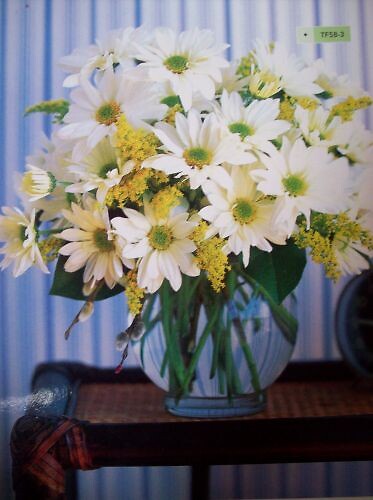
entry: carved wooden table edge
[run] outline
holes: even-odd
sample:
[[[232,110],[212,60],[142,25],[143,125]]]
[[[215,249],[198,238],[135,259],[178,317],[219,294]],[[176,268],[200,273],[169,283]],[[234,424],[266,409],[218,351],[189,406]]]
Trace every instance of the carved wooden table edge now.
[[[39,365],[34,372],[32,387],[35,396],[26,414],[14,424],[11,439],[11,449],[13,460],[13,484],[17,500],[29,498],[61,500],[66,498],[65,485],[65,472],[68,468],[85,470],[109,466],[192,465],[196,474],[206,481],[209,464],[262,463],[373,460],[373,414],[355,415],[339,417],[285,418],[266,420],[245,419],[199,420],[195,419],[163,423],[147,423],[101,424],[78,420],[73,418],[78,386],[82,384],[97,383],[142,384],[150,382],[140,369],[126,369],[117,376],[112,369],[100,369],[78,363],[64,362],[52,362]],[[315,362],[291,363],[276,384],[282,381],[353,380],[353,375],[342,361],[330,362]]]

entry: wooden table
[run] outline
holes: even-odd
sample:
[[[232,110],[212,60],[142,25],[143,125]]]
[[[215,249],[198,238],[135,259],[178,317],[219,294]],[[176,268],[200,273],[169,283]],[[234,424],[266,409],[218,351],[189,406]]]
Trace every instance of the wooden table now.
[[[163,408],[163,391],[154,386],[138,369],[126,369],[117,376],[112,369],[99,369],[75,363],[46,363],[38,366],[33,377],[32,386],[35,396],[26,414],[15,423],[12,433],[11,444],[13,459],[13,484],[17,499],[54,499],[75,498],[74,480],[70,478],[66,491],[65,471],[115,466],[192,465],[192,498],[208,498],[208,472],[210,464],[276,463],[373,460],[373,388],[371,383],[357,379],[342,362],[291,363],[280,379],[268,390],[268,405],[265,411],[253,416],[227,419],[188,419],[170,415]]]

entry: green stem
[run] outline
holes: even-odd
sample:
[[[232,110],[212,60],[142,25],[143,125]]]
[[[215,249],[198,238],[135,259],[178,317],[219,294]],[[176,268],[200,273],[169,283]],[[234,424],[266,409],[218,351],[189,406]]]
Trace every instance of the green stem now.
[[[57,181],[57,184],[62,186],[67,187],[73,184],[72,182],[64,181]]]
[[[149,320],[154,304],[156,298],[156,294],[152,294],[152,295],[146,297],[146,299],[145,306],[142,313],[142,319],[146,328],[148,324]]]
[[[218,316],[219,310],[219,304],[215,304],[212,313],[209,318],[207,323],[198,342],[195,350],[191,358],[187,371],[183,386],[183,393],[186,393],[188,391],[189,385],[193,377],[197,364],[208,337],[209,336]],[[207,314],[207,308],[206,311]]]
[[[183,361],[177,343],[177,339],[175,335],[171,330],[171,317],[172,313],[171,306],[169,285],[165,281],[160,290],[162,321],[166,342],[168,349],[170,380],[170,386],[172,386],[172,374],[174,374],[178,385],[183,387],[185,374]]]
[[[222,337],[223,330],[221,322],[222,320],[222,310],[220,310],[217,325],[213,339],[213,351],[212,362],[210,372],[210,379],[211,379],[215,376],[218,365],[219,358],[221,345]]]
[[[164,377],[166,368],[168,364],[168,350],[166,345],[166,348],[162,362],[160,370],[160,375],[162,378]]]
[[[219,393],[223,395],[225,394],[225,382],[226,376],[223,367],[220,365],[219,364],[217,369],[218,379],[218,385]]]
[[[228,333],[226,340],[226,351],[227,355],[231,361],[230,362],[231,367],[230,372],[232,392],[236,394],[242,394],[242,387],[238,372],[236,365],[234,361],[232,349],[231,332],[231,328],[229,328]]]
[[[239,318],[236,317],[232,320],[235,331],[238,336],[239,342],[241,347],[247,364],[250,371],[251,377],[252,385],[256,393],[259,394],[262,392],[259,376],[255,360],[252,353],[250,346],[247,342],[244,330],[241,322]]]
[[[200,293],[197,293],[194,301],[194,305],[192,318],[190,327],[190,331],[188,341],[187,351],[190,353],[194,351],[197,333],[197,330],[199,319],[202,303],[202,298]]]
[[[142,336],[140,340],[140,359],[143,366],[144,364],[144,354],[145,342],[148,334],[152,331],[155,326],[161,319],[161,315],[159,312],[151,321],[147,321],[146,325],[145,327],[145,322],[143,321],[145,329],[145,333]]]
[[[238,337],[241,349],[242,349],[246,362],[250,372],[252,385],[256,393],[259,394],[262,392],[257,366],[250,347],[247,341],[244,329],[237,310],[233,298],[237,282],[237,275],[231,270],[227,278],[228,298],[228,313],[231,317],[234,329]]]
[[[224,362],[226,381],[226,390],[228,399],[231,399],[233,391],[233,377],[232,372],[234,363],[233,363],[231,347],[230,320],[228,319],[227,323],[227,327],[225,331],[224,353]]]

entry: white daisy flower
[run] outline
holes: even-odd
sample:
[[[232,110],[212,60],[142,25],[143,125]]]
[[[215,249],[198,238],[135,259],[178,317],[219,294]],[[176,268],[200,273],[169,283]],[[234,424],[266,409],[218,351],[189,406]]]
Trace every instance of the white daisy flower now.
[[[270,79],[277,86],[278,90],[284,90],[289,96],[298,96],[311,95],[321,93],[323,89],[315,83],[318,73],[315,67],[306,67],[305,63],[298,58],[293,54],[289,54],[284,46],[277,42],[273,44],[266,44],[262,41],[258,40],[255,45],[255,49],[253,53],[254,58],[258,67],[257,71],[262,73],[265,82],[268,86]]]
[[[238,134],[245,145],[254,150],[265,150],[272,146],[270,142],[289,130],[291,124],[284,120],[277,120],[280,111],[278,99],[255,100],[249,106],[245,107],[241,97],[236,91],[229,94],[224,89],[221,99],[221,106],[216,108],[216,112],[221,121],[227,126],[230,132]]]
[[[353,177],[353,195],[351,198],[352,203],[351,210],[356,217],[361,212],[371,211],[373,214],[373,198],[372,194],[373,182],[373,169],[371,166],[361,167],[355,166],[351,170]],[[373,226],[370,230],[373,232]]]
[[[254,161],[255,157],[250,153],[245,151],[240,139],[237,135],[227,133],[225,129],[218,121],[214,114],[208,115],[203,122],[197,110],[191,109],[186,117],[178,112],[175,117],[175,127],[165,123],[158,123],[153,130],[164,146],[166,153],[154,156],[143,162],[143,167],[152,168],[163,171],[168,174],[177,174],[189,177],[191,189],[196,189],[200,186],[209,178],[214,180],[220,185],[224,186],[231,181],[225,169],[221,166],[224,161],[236,165],[246,164]]]
[[[96,89],[87,79],[81,79],[81,87],[72,91],[71,96],[73,103],[64,119],[67,124],[59,130],[59,135],[62,139],[77,140],[73,150],[73,160],[80,161],[106,136],[113,136],[116,130],[116,121],[123,112],[132,127],[150,129],[149,124],[145,120],[161,120],[167,110],[167,106],[159,103],[158,92],[153,85],[126,77],[126,73],[120,74],[115,73],[111,70],[106,70]]]
[[[280,80],[280,78],[276,76],[267,69],[262,70],[254,69],[253,67],[253,73],[248,76],[248,88],[251,95],[258,99],[267,99],[273,96],[282,90],[282,86]]]
[[[323,94],[326,98],[345,98],[350,97],[358,98],[366,94],[356,82],[351,81],[349,75],[339,75],[329,69],[323,59],[318,59],[313,63],[313,67],[317,70],[317,76],[315,83],[319,85],[322,88]]]
[[[69,166],[68,170],[73,173],[78,177],[79,181],[72,184],[66,187],[66,192],[71,193],[86,193],[93,190],[97,190],[96,197],[100,203],[104,203],[106,195],[109,189],[120,182],[123,176],[131,171],[134,166],[134,162],[130,161],[121,166],[116,156],[115,149],[110,143],[109,138],[104,138],[82,161]]]
[[[227,68],[223,68],[221,72],[222,78],[221,84],[218,87],[218,93],[221,93],[224,89],[228,92],[238,92],[244,89],[245,85],[246,87],[250,79],[247,77],[243,77],[237,73],[238,65],[239,67],[239,62],[232,62]]]
[[[276,196],[274,224],[285,223],[289,237],[294,229],[297,216],[303,213],[309,225],[311,209],[322,213],[335,213],[347,207],[346,193],[349,177],[349,168],[347,160],[343,158],[335,159],[334,155],[328,154],[327,148],[313,146],[307,147],[301,138],[292,145],[284,136],[281,151],[273,150],[268,154],[261,154],[261,162],[265,168],[252,170],[251,174],[258,185],[258,189],[266,195]]]
[[[297,105],[294,115],[294,118],[307,144],[314,146],[322,145],[327,146],[331,146],[337,144],[335,136],[336,132],[341,125],[341,121],[340,117],[334,117],[330,120],[330,112],[320,107],[319,107],[314,110],[307,110]]]
[[[200,271],[195,263],[195,259],[192,253],[196,249],[196,245],[189,237],[198,223],[195,218],[188,220],[189,213],[185,211],[175,210],[166,218],[159,220],[150,205],[145,200],[144,207],[144,214],[132,209],[122,209],[126,217],[116,217],[111,221],[114,228],[114,232],[128,242],[123,249],[123,257],[129,259],[138,259],[138,284],[140,288],[144,288],[150,293],[156,292],[162,284],[164,279],[168,280],[172,288],[176,291],[180,288],[182,281],[182,273],[191,276],[198,276]]]
[[[129,27],[123,30],[115,30],[111,31],[101,40],[96,40],[94,44],[82,49],[74,49],[72,53],[60,59],[60,67],[65,71],[71,74],[63,82],[63,87],[74,87],[79,85],[81,75],[88,79],[95,69],[100,73],[108,69],[111,69],[117,66],[126,67],[134,65],[134,43],[143,44],[149,37],[142,27],[137,28]]]
[[[250,248],[254,246],[264,251],[270,252],[272,248],[268,240],[280,244],[285,244],[286,232],[280,233],[279,228],[271,225],[274,203],[267,200],[261,200],[262,196],[257,190],[256,184],[250,175],[250,167],[246,166],[230,169],[230,175],[232,179],[231,187],[226,189],[212,181],[208,181],[203,188],[210,204],[200,210],[199,215],[213,225],[218,230],[220,238],[228,238],[226,250],[237,255],[242,252],[244,267],[248,265],[250,257]]]
[[[44,262],[37,244],[37,231],[35,227],[35,216],[36,212],[34,208],[29,215],[23,213],[18,208],[2,207],[3,215],[0,216],[0,241],[6,242],[4,246],[0,248],[0,252],[4,257],[0,264],[0,268],[4,269],[13,263],[13,276],[18,277],[33,265],[37,267],[45,273],[49,272]]]
[[[42,149],[36,152],[35,154],[27,156],[26,161],[30,164],[52,173],[58,181],[69,181],[75,177],[67,172],[66,166],[70,163],[72,151],[74,144],[68,141],[60,139],[57,131],[53,131],[50,140],[46,135],[42,134],[41,145],[42,143]]]
[[[180,111],[183,110],[182,104],[179,96],[175,94],[170,82],[167,81],[159,84],[161,98],[160,101],[163,104],[167,104],[167,106],[172,107],[178,104],[180,107]],[[200,92],[194,92],[192,99],[192,108],[204,113],[213,111],[214,102],[205,98]]]
[[[362,256],[367,254],[367,249],[360,244],[356,243],[346,245],[345,241],[335,238],[333,241],[333,249],[342,275],[351,275],[360,274],[361,272],[370,268],[369,260]],[[370,258],[373,258],[373,252],[371,252]]]
[[[154,32],[154,40],[151,44],[137,45],[138,51],[135,57],[144,62],[139,65],[148,69],[151,80],[159,82],[169,81],[176,95],[180,96],[183,107],[187,112],[191,107],[194,92],[200,92],[207,100],[213,100],[215,93],[215,86],[222,81],[221,69],[229,66],[229,62],[220,55],[229,45],[216,45],[213,33],[208,30],[201,30],[197,28],[177,34],[169,28],[157,28]]]
[[[347,157],[350,162],[355,163],[367,164],[371,165],[373,156],[373,135],[371,131],[364,128],[364,124],[357,120],[342,123],[335,131],[333,139],[339,153]]]
[[[117,243],[114,235],[112,234],[107,209],[94,209],[92,203],[85,209],[72,202],[71,210],[63,210],[63,216],[75,226],[63,231],[57,236],[68,241],[70,241],[59,250],[60,255],[69,256],[63,268],[68,272],[74,272],[84,267],[83,280],[85,284],[89,283],[91,290],[97,282],[104,280],[106,284],[109,288],[113,288],[123,275],[123,264],[127,267],[133,267],[130,260],[121,258],[121,249]]]

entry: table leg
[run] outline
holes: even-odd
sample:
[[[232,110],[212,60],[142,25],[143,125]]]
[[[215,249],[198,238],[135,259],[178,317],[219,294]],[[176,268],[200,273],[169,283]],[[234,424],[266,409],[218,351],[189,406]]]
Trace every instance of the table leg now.
[[[13,461],[13,489],[17,500],[37,499],[58,500],[65,500],[65,470],[58,460],[53,448],[60,436],[64,434],[66,425],[57,418],[46,418],[33,415],[25,415],[16,421],[13,427],[11,437],[11,449]]]
[[[67,469],[75,469],[87,470],[92,468],[90,456],[86,448],[84,431],[79,421],[66,417],[49,417],[27,414],[16,421],[12,429],[11,442],[11,449],[13,461],[13,488],[17,500],[35,499],[42,500],[66,500],[66,486],[65,482]],[[73,488],[70,492],[74,495],[74,483],[70,484]]]
[[[192,500],[209,500],[209,465],[201,464],[196,464],[192,466],[191,474],[192,472],[191,485],[191,496]]]
[[[65,485],[66,483],[66,494],[67,500],[77,500],[78,498],[78,494],[77,475],[77,471],[74,469],[68,469],[65,474],[66,478]]]

